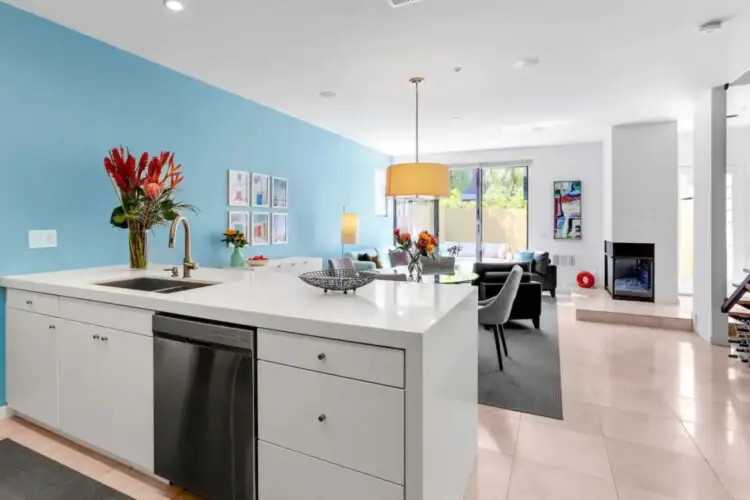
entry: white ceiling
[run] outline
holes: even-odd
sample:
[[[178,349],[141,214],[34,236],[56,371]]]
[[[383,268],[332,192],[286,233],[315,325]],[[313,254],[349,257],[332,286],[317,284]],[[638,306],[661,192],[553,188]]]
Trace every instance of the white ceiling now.
[[[692,102],[700,90],[732,80],[750,66],[750,3],[746,0],[427,0],[393,10],[385,0],[184,0],[187,8],[180,14],[166,10],[160,0],[4,0],[9,3],[139,55],[391,154],[403,154],[413,151],[413,89],[407,79],[417,74],[427,79],[422,91],[422,152],[429,152],[534,145],[600,139],[611,124],[672,118],[690,119]],[[698,35],[698,25],[715,17],[730,18],[722,31],[710,36]],[[514,70],[514,60],[535,55],[543,61],[537,68]],[[336,99],[322,99],[318,92],[329,89],[339,93]],[[527,130],[533,124],[558,122],[547,130]]]

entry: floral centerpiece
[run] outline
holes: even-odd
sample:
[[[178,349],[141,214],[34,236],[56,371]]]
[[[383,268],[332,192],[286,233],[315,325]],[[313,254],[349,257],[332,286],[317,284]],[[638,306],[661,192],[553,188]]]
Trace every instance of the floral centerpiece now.
[[[232,267],[244,267],[245,263],[245,259],[241,249],[248,245],[248,240],[245,234],[241,231],[233,229],[227,229],[223,234],[223,239],[221,240],[228,248],[230,245],[234,247],[230,262]]]
[[[409,261],[408,266],[408,271],[411,279],[421,280],[422,266],[420,259],[424,257],[435,259],[435,253],[438,246],[437,238],[427,231],[421,231],[416,239],[412,239],[410,232],[402,233],[399,229],[394,230],[394,238],[396,242],[396,248],[405,252],[408,256]]]
[[[138,160],[126,149],[119,147],[110,150],[108,156],[104,158],[104,167],[114,187],[120,204],[112,212],[110,221],[113,226],[129,230],[130,268],[135,269],[145,269],[147,265],[147,234],[148,230],[161,225],[165,225],[179,217],[182,211],[197,211],[193,206],[173,199],[178,186],[182,181],[181,164],[174,163],[174,153],[165,151],[151,158],[148,153],[143,153]]]

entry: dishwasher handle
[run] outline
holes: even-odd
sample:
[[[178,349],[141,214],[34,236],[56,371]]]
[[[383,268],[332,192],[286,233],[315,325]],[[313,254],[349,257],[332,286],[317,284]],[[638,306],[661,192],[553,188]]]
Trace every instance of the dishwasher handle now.
[[[193,341],[210,344],[221,345],[245,349],[253,349],[255,329],[229,325],[180,317],[156,314],[152,323],[154,336],[158,337],[162,334],[172,337],[181,338],[187,341]]]

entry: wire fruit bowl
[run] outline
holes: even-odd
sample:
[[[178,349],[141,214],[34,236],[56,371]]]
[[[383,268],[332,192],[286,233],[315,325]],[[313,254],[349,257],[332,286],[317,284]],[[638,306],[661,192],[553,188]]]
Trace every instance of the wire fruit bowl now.
[[[376,279],[379,273],[370,271],[344,270],[326,270],[302,273],[299,277],[302,281],[312,286],[323,289],[326,294],[329,290],[336,291],[343,291],[345,295],[349,290],[353,291],[370,283]]]

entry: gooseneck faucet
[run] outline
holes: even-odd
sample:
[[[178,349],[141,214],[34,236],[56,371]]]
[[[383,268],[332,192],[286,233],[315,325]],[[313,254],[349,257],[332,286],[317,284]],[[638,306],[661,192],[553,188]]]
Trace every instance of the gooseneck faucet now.
[[[169,233],[169,248],[175,248],[175,238],[177,229],[180,222],[183,222],[185,237],[185,252],[183,264],[183,278],[191,278],[191,271],[198,268],[198,263],[192,261],[191,253],[190,230],[190,226],[187,219],[181,216],[179,216],[172,222]]]

